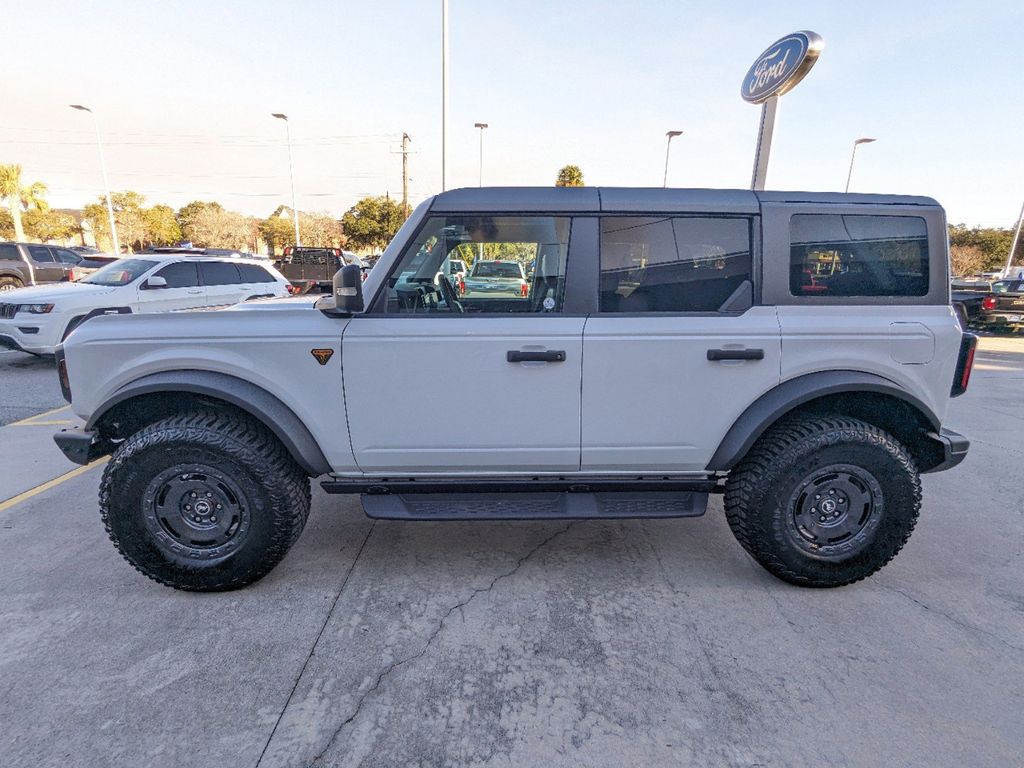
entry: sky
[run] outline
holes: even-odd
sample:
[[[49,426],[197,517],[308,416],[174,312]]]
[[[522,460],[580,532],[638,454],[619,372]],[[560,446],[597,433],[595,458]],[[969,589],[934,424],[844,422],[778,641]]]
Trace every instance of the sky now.
[[[761,109],[739,98],[741,78],[763,48],[792,31],[810,29],[824,37],[825,49],[809,76],[780,101],[767,187],[774,190],[843,190],[854,138],[878,138],[859,148],[850,191],[930,195],[945,205],[950,222],[1011,227],[1024,201],[1024,4],[1017,2],[848,2],[533,1],[450,0],[450,107],[448,188],[479,183],[479,122],[485,122],[483,176],[485,185],[551,185],[561,165],[579,164],[589,186],[661,186],[667,129],[684,131],[672,144],[668,181],[674,187],[748,188]],[[34,2],[10,3],[3,9],[5,78],[0,79],[0,163],[20,163],[27,181],[44,181],[54,207],[80,207],[103,193],[92,119],[67,105],[84,104],[94,108],[104,142],[111,188],[142,191],[148,204],[214,200],[245,214],[265,216],[290,200],[285,125],[270,113],[288,113],[299,207],[338,215],[369,193],[401,197],[401,134],[410,134],[410,197],[413,204],[441,190],[441,0],[172,2]]]

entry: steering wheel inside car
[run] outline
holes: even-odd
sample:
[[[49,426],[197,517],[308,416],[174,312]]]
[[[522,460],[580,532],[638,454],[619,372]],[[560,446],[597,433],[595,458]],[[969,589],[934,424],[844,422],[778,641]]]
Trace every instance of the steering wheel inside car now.
[[[451,284],[446,276],[438,275],[438,286],[446,304],[453,311],[459,313],[464,313],[465,309],[458,299],[456,290]]]

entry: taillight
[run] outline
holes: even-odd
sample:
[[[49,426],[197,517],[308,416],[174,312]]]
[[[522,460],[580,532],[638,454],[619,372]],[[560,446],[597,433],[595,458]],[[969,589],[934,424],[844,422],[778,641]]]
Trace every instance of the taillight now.
[[[978,338],[973,334],[963,334],[953,383],[951,390],[951,397],[962,395],[967,389],[974,361]]]
[[[991,295],[984,297],[981,305],[983,310],[991,311],[995,309],[997,301],[995,297]]]
[[[525,298],[528,296],[529,290],[529,285],[524,281],[521,285],[521,296]]]
[[[290,295],[298,295],[302,290],[296,286],[289,283],[286,287],[286,289]]]

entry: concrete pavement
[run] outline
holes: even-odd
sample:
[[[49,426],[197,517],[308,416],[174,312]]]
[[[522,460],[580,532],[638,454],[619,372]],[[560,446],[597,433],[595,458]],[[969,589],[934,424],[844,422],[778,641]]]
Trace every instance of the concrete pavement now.
[[[972,452],[956,471],[925,477],[925,509],[911,541],[893,563],[867,582],[838,590],[809,592],[768,577],[733,541],[716,498],[706,517],[694,520],[551,523],[372,523],[354,501],[315,492],[308,528],[285,561],[261,583],[233,594],[189,595],[157,586],[129,568],[106,539],[95,506],[100,468],[88,470],[0,512],[0,766],[642,766],[715,765],[744,766],[1018,766],[1024,754],[1024,485],[1024,340],[985,339],[969,393],[955,401],[949,424],[973,439]],[[54,478],[72,469],[51,444]],[[0,428],[3,462],[10,461],[8,437],[22,426]]]

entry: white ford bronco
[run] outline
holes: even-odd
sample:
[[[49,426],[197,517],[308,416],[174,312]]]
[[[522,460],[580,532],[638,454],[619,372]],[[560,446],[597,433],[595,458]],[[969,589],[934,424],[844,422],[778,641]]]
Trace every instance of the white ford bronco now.
[[[949,401],[967,387],[976,339],[963,331],[950,305],[946,224],[943,209],[932,199],[901,196],[608,188],[482,188],[442,192],[417,207],[364,283],[356,265],[338,270],[331,295],[273,300],[218,311],[96,317],[78,327],[57,352],[62,388],[86,426],[55,436],[66,456],[82,464],[112,452],[100,489],[101,516],[116,547],[142,574],[185,591],[239,588],[268,574],[298,538],[310,510],[310,477],[331,494],[358,494],[370,517],[410,520],[672,517],[701,516],[711,493],[723,493],[726,518],[740,544],[770,573],[795,584],[820,588],[849,584],[876,572],[900,550],[916,523],[921,503],[920,473],[952,468],[964,458],[969,442],[942,425]],[[446,267],[455,262],[521,262],[528,285],[522,293],[457,291]]]

